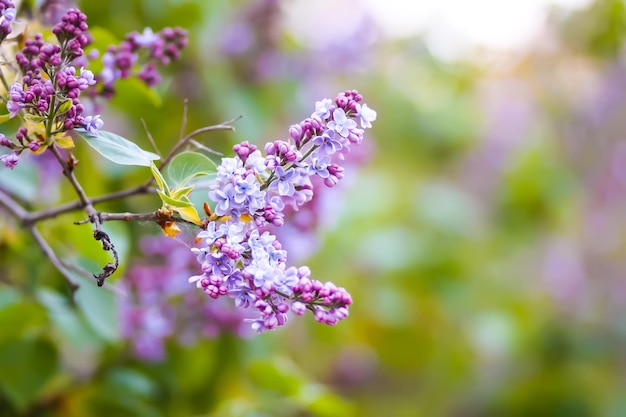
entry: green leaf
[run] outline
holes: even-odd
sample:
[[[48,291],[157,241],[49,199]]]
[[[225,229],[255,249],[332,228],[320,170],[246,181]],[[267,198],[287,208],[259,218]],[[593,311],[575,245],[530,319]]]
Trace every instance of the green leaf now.
[[[73,101],[71,99],[67,99],[57,107],[57,109],[56,116],[61,115],[69,111],[73,105]]]
[[[180,199],[183,197],[188,197],[189,193],[193,190],[194,186],[190,185],[179,189],[173,189],[170,194],[171,197],[175,199]]]
[[[154,153],[146,151],[127,139],[110,132],[103,131],[99,131],[98,136],[93,136],[88,132],[82,128],[73,130],[81,137],[94,149],[103,156],[113,162],[121,165],[150,166],[152,160],[157,160],[161,157]]]
[[[68,299],[60,294],[47,288],[43,288],[37,291],[37,299],[45,306],[49,317],[55,328],[62,334],[64,339],[69,346],[65,348],[72,353],[72,359],[84,359],[90,355],[98,346],[102,339],[98,338],[96,333],[88,324],[83,314],[76,309],[72,308]]]
[[[45,309],[40,305],[29,300],[10,300],[10,303],[4,304],[0,310],[0,343],[11,338],[17,338],[29,333],[38,331],[46,327],[47,321]],[[19,317],[19,321],[15,319]]]
[[[75,295],[76,303],[80,308],[90,326],[104,339],[110,341],[118,341],[121,337],[116,295],[112,292],[97,286],[95,280],[91,279],[87,279],[81,275],[70,272],[75,279],[81,284]]]
[[[175,207],[185,208],[188,207],[193,207],[193,203],[192,203],[187,199],[175,199],[171,197],[164,194],[161,190],[157,190],[157,192],[164,204],[168,206]]]
[[[26,121],[31,123],[36,124],[43,122],[45,119],[45,118],[39,115],[35,115],[30,113],[27,113],[23,116]]]
[[[174,157],[168,166],[167,173],[171,181],[171,184],[174,184],[176,188],[183,186],[193,178],[202,175],[206,175],[215,171],[216,165],[209,157],[197,152],[182,152]]]
[[[0,124],[4,123],[12,118],[10,114],[2,114],[4,115],[0,115]]]
[[[0,387],[10,402],[19,410],[24,411],[34,402],[48,381],[54,376],[58,369],[58,354],[53,344],[43,338],[32,339],[13,340],[0,346]]]
[[[154,163],[151,162],[150,166],[152,174],[155,179],[160,190],[167,195],[170,195],[170,191],[168,186],[162,174],[159,170]]]

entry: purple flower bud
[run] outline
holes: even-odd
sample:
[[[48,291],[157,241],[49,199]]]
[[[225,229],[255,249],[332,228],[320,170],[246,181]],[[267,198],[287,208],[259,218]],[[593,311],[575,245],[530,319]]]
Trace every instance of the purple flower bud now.
[[[303,303],[299,301],[293,301],[291,305],[291,308],[294,314],[301,316],[305,314],[306,312],[306,304]]]
[[[30,146],[28,146],[31,151],[34,152],[38,151],[40,149],[40,145],[39,142],[35,141],[32,142],[28,145]]]
[[[8,140],[5,135],[0,133],[0,146],[3,146],[12,149],[14,146],[11,141]]]
[[[289,134],[292,139],[297,143],[301,140],[303,133],[303,129],[301,125],[298,124],[290,126],[289,130]]]

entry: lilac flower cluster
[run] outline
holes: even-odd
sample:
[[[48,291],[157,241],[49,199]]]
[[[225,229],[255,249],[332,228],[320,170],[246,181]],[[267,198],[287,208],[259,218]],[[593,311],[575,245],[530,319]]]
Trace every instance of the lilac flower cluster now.
[[[110,97],[115,92],[114,83],[119,79],[123,79],[135,74],[147,85],[151,87],[159,83],[161,78],[156,65],[166,65],[179,59],[181,51],[188,45],[187,31],[178,28],[165,28],[156,34],[149,28],[144,29],[143,33],[133,32],[127,35],[125,40],[119,46],[110,46],[102,58],[103,69],[98,76],[104,87],[101,93],[104,97]],[[142,53],[148,56],[137,72],[135,67],[139,61]]]
[[[4,41],[11,32],[12,32],[11,23],[16,20],[16,11],[15,6],[12,1],[8,0],[0,0],[0,42]]]
[[[260,316],[253,320],[252,328],[259,332],[275,328],[286,323],[289,309],[298,316],[310,310],[318,322],[333,325],[348,315],[348,306],[353,302],[347,291],[329,282],[324,283],[311,279],[309,267],[287,267],[287,254],[277,239],[266,229],[284,224],[284,209],[290,206],[296,210],[313,198],[312,177],[322,178],[325,185],[331,187],[343,178],[343,168],[339,165],[353,146],[361,143],[364,131],[376,118],[376,112],[363,103],[361,95],[354,90],[341,93],[333,100],[327,99],[317,102],[315,112],[307,119],[289,128],[290,140],[266,143],[263,155],[255,146],[245,142],[234,146],[235,158],[223,158],[208,196],[216,205],[206,230],[197,234],[203,246],[192,249],[201,265],[202,274],[189,278],[211,298],[226,296],[233,298],[237,307],[254,309]]]
[[[12,118],[21,112],[24,118],[32,126],[19,128],[14,141],[10,141],[4,137],[0,144],[13,150],[13,154],[1,158],[10,169],[16,165],[20,153],[26,149],[36,153],[42,147],[50,145],[56,135],[77,127],[85,127],[93,131],[94,124],[93,120],[99,120],[98,116],[83,116],[84,108],[79,99],[81,92],[94,85],[96,81],[93,73],[81,67],[77,73],[76,60],[84,55],[83,49],[91,40],[86,22],[86,16],[77,9],[69,9],[52,31],[56,36],[59,44],[46,43],[41,34],[36,34],[34,38],[26,40],[22,51],[16,54],[16,61],[22,73],[22,79],[10,86],[7,108]]]

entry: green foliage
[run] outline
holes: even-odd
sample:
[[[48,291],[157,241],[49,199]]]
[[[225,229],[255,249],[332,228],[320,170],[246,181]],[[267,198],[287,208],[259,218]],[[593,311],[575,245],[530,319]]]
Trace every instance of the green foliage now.
[[[115,163],[123,165],[150,166],[151,161],[160,159],[159,155],[143,150],[132,141],[110,132],[100,131],[96,137],[83,129],[75,129],[74,131],[90,146],[105,158]]]
[[[187,185],[190,181],[196,177],[206,175],[215,172],[216,165],[212,160],[204,155],[197,152],[182,152],[173,158],[167,169],[167,174],[173,187],[179,189]]]
[[[55,346],[48,338],[38,337],[30,337],[22,339],[6,341],[0,344],[0,382],[0,388],[17,410],[24,411],[38,398],[46,384],[51,380],[58,371],[58,354]]]

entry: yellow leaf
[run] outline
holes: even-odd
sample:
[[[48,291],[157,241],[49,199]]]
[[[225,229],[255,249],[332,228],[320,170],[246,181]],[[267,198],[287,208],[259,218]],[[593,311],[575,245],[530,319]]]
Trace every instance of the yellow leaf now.
[[[26,125],[28,135],[32,137],[36,137],[38,140],[43,142],[45,139],[45,126],[43,122],[35,123],[30,122],[29,120],[25,120],[25,127]]]
[[[183,219],[191,222],[197,225],[202,225],[202,221],[201,221],[195,208],[193,207],[170,207],[170,209],[178,213]]]
[[[75,146],[73,141],[71,137],[66,135],[65,131],[64,133],[60,133],[55,135],[54,138],[55,143],[61,148],[66,149],[71,148]]]

